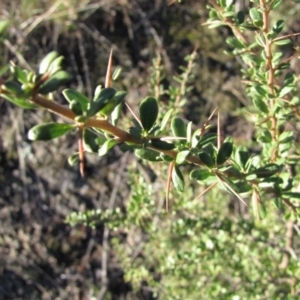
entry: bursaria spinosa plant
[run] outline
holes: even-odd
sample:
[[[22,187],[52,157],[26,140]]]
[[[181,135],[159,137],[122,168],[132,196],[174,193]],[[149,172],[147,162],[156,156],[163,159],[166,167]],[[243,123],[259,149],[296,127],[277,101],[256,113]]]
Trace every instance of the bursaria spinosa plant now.
[[[63,58],[55,52],[50,53],[41,61],[37,72],[26,71],[11,62],[11,78],[1,82],[0,96],[25,109],[46,109],[67,119],[67,123],[49,123],[36,125],[27,133],[30,140],[49,140],[60,137],[75,129],[78,133],[78,152],[70,154],[69,161],[71,165],[79,163],[81,175],[84,176],[84,162],[85,152],[90,152],[100,156],[106,155],[113,147],[119,147],[123,152],[132,151],[140,159],[169,165],[168,180],[165,194],[167,199],[172,186],[179,192],[184,192],[185,186],[182,165],[189,164],[193,166],[189,174],[189,179],[207,187],[203,193],[213,188],[221,188],[239,198],[244,205],[251,205],[255,216],[261,218],[266,214],[265,201],[273,201],[277,208],[286,207],[286,217],[296,218],[299,214],[299,204],[300,194],[297,189],[299,181],[291,168],[297,169],[299,161],[298,150],[295,146],[295,133],[285,129],[286,122],[296,123],[300,115],[299,110],[300,101],[297,86],[299,79],[290,68],[290,61],[299,55],[298,49],[294,47],[294,53],[287,58],[282,51],[280,46],[292,43],[292,38],[298,34],[282,34],[284,27],[284,20],[271,20],[270,13],[282,3],[278,0],[253,0],[250,8],[236,11],[233,0],[211,0],[208,5],[209,19],[204,25],[214,28],[227,25],[232,31],[232,35],[226,41],[230,48],[227,54],[233,57],[239,57],[243,64],[242,72],[247,95],[252,104],[245,108],[251,116],[256,128],[255,138],[260,151],[254,154],[244,146],[235,146],[232,137],[222,138],[219,133],[220,124],[216,134],[208,131],[211,119],[217,115],[217,108],[200,128],[195,128],[191,122],[186,123],[177,113],[178,100],[174,102],[164,114],[160,112],[157,98],[159,94],[149,96],[142,100],[136,115],[126,102],[126,92],[116,90],[113,86],[112,63],[112,52],[109,59],[105,86],[97,86],[92,99],[73,89],[65,89],[62,93],[69,106],[61,105],[52,100],[52,94],[65,84],[71,76],[61,68]],[[128,128],[119,128],[118,123],[122,116],[121,109],[123,105],[127,105],[132,113],[132,119]]]

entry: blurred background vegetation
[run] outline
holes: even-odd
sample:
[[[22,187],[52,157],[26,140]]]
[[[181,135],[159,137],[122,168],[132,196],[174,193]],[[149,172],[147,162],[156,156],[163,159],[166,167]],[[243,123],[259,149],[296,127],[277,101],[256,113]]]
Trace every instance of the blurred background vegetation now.
[[[26,133],[34,124],[59,118],[45,111],[23,111],[0,98],[0,299],[203,299],[300,299],[299,231],[295,236],[294,249],[288,264],[284,262],[289,240],[290,222],[284,222],[278,210],[259,221],[253,219],[251,212],[233,197],[214,191],[199,199],[194,199],[203,189],[190,184],[183,195],[171,192],[171,213],[167,214],[163,207],[167,171],[166,167],[138,161],[130,154],[122,154],[118,149],[104,158],[88,156],[86,180],[81,178],[77,169],[68,166],[67,156],[77,149],[76,136],[55,140],[51,143],[29,142]],[[187,66],[186,57],[196,51],[192,72],[187,83],[191,88],[184,97],[186,101],[179,111],[186,120],[192,120],[195,126],[201,127],[214,108],[218,106],[221,115],[222,135],[233,135],[237,144],[252,146],[253,129],[241,112],[243,107],[249,103],[241,83],[239,61],[222,53],[228,48],[224,40],[232,34],[228,28],[208,29],[202,25],[207,19],[206,1],[187,0],[169,5],[165,0],[114,0],[110,1],[68,0],[37,1],[33,0],[3,0],[0,5],[1,20],[8,23],[0,44],[0,76],[6,78],[10,60],[24,68],[35,68],[43,56],[53,50],[65,56],[65,68],[73,77],[67,85],[91,96],[96,85],[104,83],[110,49],[114,49],[114,65],[123,69],[121,79],[114,85],[128,91],[127,101],[135,109],[147,94],[157,95],[156,89],[180,88],[173,77],[183,72],[181,66]],[[112,215],[90,227],[83,225],[71,226],[64,221],[71,212],[98,209],[111,209],[116,207],[126,216],[120,229],[120,219]],[[299,6],[287,0],[276,13],[287,18],[285,33],[300,32]],[[164,110],[170,100],[169,93],[159,92],[160,108]],[[161,81],[154,81],[158,66],[161,73]],[[299,62],[292,66],[299,75],[300,71]],[[63,98],[57,93],[56,98],[63,103]]]

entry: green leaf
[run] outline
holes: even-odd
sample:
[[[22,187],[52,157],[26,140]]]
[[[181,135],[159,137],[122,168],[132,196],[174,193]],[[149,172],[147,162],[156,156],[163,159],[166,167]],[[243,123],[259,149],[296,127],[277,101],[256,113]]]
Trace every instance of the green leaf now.
[[[101,89],[99,93],[97,93],[97,98],[96,96],[90,104],[89,103],[87,114],[87,118],[89,118],[100,112],[108,103],[111,99],[112,100],[116,93],[116,90],[112,88],[103,88],[105,89]]]
[[[269,178],[265,178],[258,184],[259,188],[264,189],[271,189],[269,188],[275,189],[279,189],[279,185],[283,183],[283,179],[279,177],[267,177]]]
[[[202,183],[207,179],[210,177],[214,177],[215,179],[215,175],[210,171],[206,169],[196,169],[191,172],[189,176],[191,180],[196,180],[201,183]]]
[[[11,72],[14,74],[15,78],[15,79],[24,84],[28,83],[27,82],[27,74],[25,70],[21,69],[21,67],[12,65],[10,67]]]
[[[81,106],[80,103],[75,100],[72,100],[69,105],[69,107],[73,112],[76,116],[81,116],[83,115],[83,111]],[[75,119],[78,120],[78,119],[79,118]]]
[[[233,145],[232,141],[225,141],[220,148],[218,152],[217,159],[217,164],[220,165],[226,162],[230,157],[232,153],[233,149]]]
[[[271,163],[263,167],[261,167],[250,173],[257,175],[258,178],[266,178],[271,176],[275,174],[280,171],[281,167],[275,164]]]
[[[280,143],[288,143],[294,140],[294,132],[292,131],[283,131],[285,132],[281,133],[278,139]]]
[[[39,93],[43,94],[47,94],[52,92],[56,90],[66,82],[70,79],[70,75],[65,71],[61,70],[55,73],[41,85],[39,89]]]
[[[114,126],[117,126],[117,124],[122,112],[122,107],[121,103],[117,105],[114,109],[111,114],[111,121]]]
[[[282,196],[282,197],[290,200],[291,199],[300,200],[300,193],[298,192],[285,192],[287,193],[283,193]]]
[[[279,97],[283,97],[282,98],[291,92],[295,89],[295,85],[293,84],[289,85],[291,86],[286,86],[281,89],[280,92]]]
[[[44,57],[40,63],[38,72],[39,74],[43,74],[47,72],[48,71],[51,64],[58,56],[58,53],[54,51],[52,52],[51,52]]]
[[[258,130],[257,137],[257,141],[259,141],[261,143],[271,143],[272,141],[272,136],[269,130],[268,129],[264,129],[259,131]]]
[[[146,97],[141,103],[139,109],[140,116],[143,127],[147,132],[152,128],[156,121],[158,114],[158,104],[156,99],[152,97]]]
[[[59,137],[65,134],[76,127],[77,126],[73,124],[53,123],[48,123],[34,126],[34,127],[29,130],[28,134],[28,138],[31,140],[51,140],[55,138]]]
[[[176,157],[176,164],[181,164],[185,162],[187,157],[190,155],[190,151],[188,150],[184,150],[179,152],[178,153]]]
[[[187,143],[190,144],[191,144],[192,138],[192,122],[190,121],[187,126]]]
[[[72,154],[72,155],[68,157],[68,162],[70,166],[72,166],[78,163],[79,161],[79,154],[77,153],[76,153]]]
[[[132,144],[128,144],[124,143],[120,145],[119,148],[124,154],[126,152],[132,150],[140,149],[141,147],[140,145]]]
[[[110,149],[115,145],[117,144],[116,140],[110,139],[111,140],[106,140],[100,149],[99,148],[98,154],[99,156],[103,156],[107,154]]]
[[[285,24],[284,20],[278,20],[274,26],[273,26],[272,30],[277,34],[278,34],[282,31],[284,27],[284,22]]]
[[[123,91],[117,91],[113,98],[109,100],[107,104],[99,111],[100,114],[105,116],[109,116],[119,104],[123,101],[127,94],[127,92]]]
[[[280,6],[282,2],[282,0],[273,0],[271,5],[270,10],[273,10]],[[299,1],[297,0],[296,1],[294,0],[294,2]]]
[[[24,98],[11,95],[5,94],[1,94],[1,98],[2,97],[14,104],[24,109],[34,109],[38,108],[38,106],[34,104],[29,102],[25,99]]]
[[[172,120],[171,124],[171,128],[174,136],[178,137],[182,137],[186,138],[187,137],[187,133],[186,126],[184,122],[181,118],[177,117],[174,117]],[[184,142],[185,144],[185,141]]]
[[[290,38],[285,38],[287,39],[282,39],[275,41],[274,40],[274,44],[279,45],[285,45],[293,43],[292,42]]]
[[[168,110],[166,114],[164,116],[160,125],[160,131],[163,131],[165,128],[174,110],[175,109],[172,109]]]
[[[172,171],[172,181],[174,186],[178,192],[183,192],[184,190],[184,179],[182,174],[178,166],[176,165],[175,165]]]
[[[175,148],[174,144],[173,143],[169,143],[164,141],[162,141],[159,139],[151,139],[151,144],[155,147],[159,149],[166,150],[171,150]]]
[[[255,21],[262,21],[262,15],[258,10],[256,7],[254,7],[249,10],[249,14],[252,20]]]
[[[261,98],[257,97],[256,96],[253,100],[253,103],[256,108],[261,112],[265,114],[268,114],[269,112],[268,106],[266,104]]]
[[[14,94],[16,96],[20,95],[24,92],[23,91],[20,84],[18,82],[11,80],[10,80],[1,85],[1,90]]]
[[[115,81],[118,79],[122,72],[122,68],[120,67],[118,67],[114,72],[112,76],[112,80]]]
[[[192,138],[192,147],[194,148],[198,148],[200,149],[207,145],[216,141],[217,135],[214,133],[209,133],[205,135],[200,137],[200,138],[194,133],[194,134]]]
[[[243,11],[239,11],[236,16],[236,18],[238,22],[238,24],[242,24],[245,20],[245,12]]]
[[[81,107],[83,112],[87,111],[88,104],[90,103],[89,99],[84,95],[77,91],[72,89],[64,89],[62,93],[68,102],[74,101],[74,100],[79,103]]]
[[[130,135],[136,139],[137,140],[141,140],[141,136],[142,130],[140,127],[130,127],[129,130]]]
[[[7,20],[0,20],[0,36],[4,34],[5,31],[9,24],[9,21]]]
[[[244,146],[241,146],[237,148],[235,152],[234,159],[237,164],[243,168],[245,167],[248,160],[249,160],[250,156],[248,149]]]
[[[236,38],[237,37],[230,37],[226,39],[226,43],[236,49],[244,49],[246,47],[244,43]]]
[[[213,168],[215,164],[213,159],[211,155],[204,151],[202,151],[201,153],[200,151],[199,157],[203,164],[207,166],[209,168]]]
[[[140,158],[145,160],[152,161],[162,161],[162,158],[160,157],[160,153],[156,151],[146,148],[143,148],[135,150],[135,155]]]
[[[228,8],[234,4],[235,0],[226,0],[226,7]]]
[[[163,161],[170,162],[174,161],[174,158],[170,156],[163,153],[160,153],[160,157],[161,157]]]
[[[64,59],[64,57],[62,56],[58,56],[60,57],[55,58],[51,63],[48,69],[49,73],[52,74],[53,74],[59,71],[60,69],[61,71],[61,66],[62,62]]]
[[[85,128],[83,132],[84,149],[89,152],[96,153],[97,153],[99,148],[99,144],[97,143],[98,139],[98,136],[93,132],[89,129],[87,129]]]

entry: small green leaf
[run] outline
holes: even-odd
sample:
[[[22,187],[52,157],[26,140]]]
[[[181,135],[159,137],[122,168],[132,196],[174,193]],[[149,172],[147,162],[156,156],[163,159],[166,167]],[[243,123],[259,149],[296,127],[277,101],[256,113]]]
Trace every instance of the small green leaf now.
[[[229,37],[226,39],[226,43],[236,49],[244,49],[246,47],[244,43],[235,37]]]
[[[190,155],[190,151],[188,150],[184,150],[179,152],[178,153],[176,157],[176,164],[181,164],[185,162],[187,157]]]
[[[256,97],[253,99],[253,103],[256,108],[261,112],[265,114],[268,114],[269,112],[268,106],[266,104],[260,97]]]
[[[241,146],[237,148],[235,152],[234,159],[238,165],[242,167],[243,168],[245,167],[248,160],[249,160],[250,156],[248,149],[244,146]]]
[[[83,115],[83,111],[81,106],[80,103],[75,100],[73,100],[69,103],[69,107],[73,112],[76,116],[81,116]]]
[[[9,21],[7,20],[0,20],[0,36],[3,35],[3,34],[8,26],[9,25]]]
[[[59,137],[65,134],[76,127],[76,125],[70,124],[56,123],[52,122],[54,123],[48,123],[34,126],[34,127],[29,130],[28,134],[28,138],[31,140],[51,140],[55,138]]]
[[[271,5],[270,10],[273,10],[280,6],[282,2],[282,0],[273,0]],[[297,0],[296,1],[294,0],[292,1],[296,2]]]
[[[25,99],[24,98],[11,95],[5,94],[1,94],[1,98],[2,97],[9,101],[15,105],[16,105],[24,109],[33,109],[38,108],[38,106],[32,103],[31,103]]]
[[[97,91],[97,97],[93,99],[93,100],[88,107],[87,116],[87,118],[89,118],[100,112],[109,102],[111,100],[112,100],[116,93],[116,90],[112,88],[103,88],[105,89],[101,89],[99,93]]]
[[[172,181],[174,186],[178,192],[183,192],[184,190],[184,179],[182,174],[177,165],[175,165],[172,171]]]
[[[242,24],[245,20],[245,12],[243,11],[239,11],[236,16],[236,18],[238,22],[238,24]]]
[[[278,34],[282,31],[284,27],[284,22],[285,24],[284,20],[278,20],[274,26],[273,26],[272,30],[277,34]]]
[[[233,149],[233,145],[232,141],[225,141],[220,148],[218,152],[217,159],[217,164],[220,165],[226,162],[230,157],[232,153]]]
[[[142,130],[140,127],[130,127],[129,130],[130,135],[136,139],[137,140],[141,140],[141,136]]]
[[[187,143],[190,144],[191,144],[192,138],[192,122],[190,121],[187,126]]]
[[[60,57],[55,58],[51,63],[48,70],[50,74],[53,74],[57,72],[62,69],[61,66],[62,62],[64,59],[64,57],[62,56],[58,56]]]
[[[161,157],[163,161],[170,162],[174,161],[174,158],[170,156],[163,153],[160,153],[160,157]]]
[[[67,81],[70,79],[70,75],[65,71],[61,70],[54,74],[41,85],[39,89],[39,93],[43,94],[47,94],[52,92],[56,90],[61,86]]]
[[[215,177],[215,175],[210,171],[206,169],[196,169],[191,172],[189,176],[191,180],[196,180],[201,183],[210,177]]]
[[[209,133],[205,135],[200,137],[198,136],[194,133],[193,137],[192,138],[192,147],[194,148],[198,148],[200,149],[207,145],[216,141],[217,135],[214,133]]]
[[[287,193],[283,193],[282,196],[282,197],[290,200],[291,199],[298,200],[299,202],[300,198],[300,193],[298,192],[285,192]]]
[[[263,167],[261,167],[252,172],[251,174],[253,174],[257,175],[258,178],[266,178],[271,176],[275,174],[280,171],[281,167],[275,164],[271,163]]]
[[[97,143],[98,137],[95,133],[90,130],[85,128],[83,132],[84,149],[89,152],[96,153],[97,153],[99,148],[99,144]]]
[[[120,105],[117,105],[114,109],[111,114],[111,121],[114,126],[117,126],[117,124],[122,112],[122,104],[118,104]]]
[[[78,163],[79,161],[79,154],[77,153],[76,153],[72,154],[72,155],[68,157],[68,162],[70,166],[72,166]]]
[[[153,146],[159,149],[166,150],[171,150],[175,148],[174,144],[163,141],[162,141],[159,139],[151,139],[151,142]]]
[[[122,72],[122,68],[120,67],[118,67],[114,72],[112,76],[112,80],[114,81],[118,79]]]
[[[259,209],[259,217],[260,219],[264,219],[266,217],[267,213],[267,212],[264,205],[263,206],[262,202],[259,202],[258,211]]]
[[[159,152],[146,148],[143,148],[135,150],[135,155],[140,158],[145,160],[152,161],[161,161],[162,159]]]
[[[260,189],[268,189],[270,188],[274,189],[278,189],[280,184],[284,183],[283,182],[282,178],[278,177],[267,177],[269,178],[264,178],[258,185]]]
[[[104,116],[109,116],[119,104],[123,101],[127,94],[127,92],[123,91],[117,91],[113,98],[109,100],[105,106],[101,109],[100,109],[99,113]]]
[[[285,45],[293,43],[292,42],[290,38],[285,38],[287,39],[282,39],[275,41],[274,40],[274,44],[279,45]]]
[[[292,131],[283,131],[285,132],[281,133],[278,139],[280,143],[288,143],[294,140],[294,132]]]
[[[72,89],[66,89],[62,92],[67,101],[69,101],[70,102],[75,100],[75,101],[79,103],[82,109],[82,111],[87,111],[88,104],[90,103],[89,99],[84,95],[77,91]]]
[[[233,5],[233,3],[236,1],[234,0],[226,0],[226,7],[228,8]]]
[[[11,80],[10,80],[1,85],[1,90],[14,94],[17,96],[23,93],[23,91],[20,84],[18,82]]]
[[[207,166],[209,168],[213,168],[214,166],[214,161],[211,156],[207,152],[203,151],[201,153],[200,151],[199,157],[203,164]]]
[[[272,141],[272,136],[269,130],[268,129],[264,129],[257,132],[257,141],[259,141],[261,143],[271,143]]]
[[[187,133],[186,126],[184,122],[181,118],[177,117],[174,117],[172,120],[171,126],[172,130],[174,136],[178,137],[182,137],[186,138],[187,137]],[[183,141],[184,143],[186,142],[184,141]]]
[[[54,51],[52,52],[51,52],[44,57],[40,63],[39,68],[38,74],[43,74],[47,72],[48,71],[51,64],[58,56],[58,53]]]
[[[289,85],[291,86],[286,86],[282,88],[280,92],[279,97],[283,97],[282,98],[291,92],[295,89],[295,85],[293,84]]]
[[[141,103],[139,109],[140,116],[143,127],[147,132],[152,128],[156,121],[158,114],[158,104],[156,99],[152,97],[146,97]]]
[[[111,140],[106,140],[100,149],[99,148],[98,154],[99,156],[103,156],[107,154],[110,149],[115,145],[117,144],[116,140],[110,139]]]
[[[17,66],[12,66],[12,64],[10,68],[11,70],[11,71],[14,75],[16,80],[17,80],[22,83],[25,84],[27,83],[27,74],[25,70],[21,69],[21,67]]]
[[[256,7],[254,7],[249,10],[249,14],[252,20],[255,21],[262,21],[262,15],[258,10]]]
[[[168,110],[166,114],[164,116],[160,125],[160,131],[163,131],[165,128],[174,110],[175,109],[172,109]]]

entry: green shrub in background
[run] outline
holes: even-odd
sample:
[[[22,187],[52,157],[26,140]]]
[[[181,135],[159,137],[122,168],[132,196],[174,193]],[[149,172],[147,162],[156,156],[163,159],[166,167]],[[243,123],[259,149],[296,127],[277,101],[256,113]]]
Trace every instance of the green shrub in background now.
[[[249,104],[239,112],[255,124],[255,140],[250,147],[235,145],[232,137],[221,138],[221,126],[219,122],[216,130],[211,129],[211,119],[215,117],[216,111],[204,122],[202,128],[195,128],[191,122],[186,122],[180,115],[181,108],[188,102],[186,95],[192,86],[192,70],[195,53],[187,57],[187,65],[166,91],[161,88],[162,77],[159,60],[155,61],[153,73],[150,81],[153,92],[141,102],[137,115],[126,102],[126,92],[114,89],[112,79],[117,79],[118,74],[112,75],[110,59],[105,86],[96,87],[92,100],[74,89],[66,89],[62,92],[70,107],[65,107],[51,100],[50,95],[67,82],[69,75],[61,67],[62,57],[53,51],[43,59],[37,72],[25,70],[11,63],[11,78],[1,83],[0,96],[25,109],[36,109],[45,108],[70,120],[70,123],[49,123],[36,125],[27,133],[31,140],[51,140],[74,130],[78,130],[78,153],[70,154],[69,161],[72,165],[78,163],[83,176],[85,151],[104,156],[114,147],[119,147],[123,152],[132,151],[138,158],[144,160],[165,182],[166,195],[158,194],[155,188],[140,175],[130,170],[131,197],[126,204],[126,212],[114,207],[105,211],[88,211],[70,214],[67,221],[74,225],[80,223],[95,227],[103,222],[107,227],[107,234],[112,230],[125,232],[130,241],[118,236],[112,239],[112,243],[124,270],[126,280],[137,290],[143,290],[160,299],[298,299],[300,294],[297,243],[299,211],[298,140],[296,130],[298,123],[300,98],[297,86],[299,78],[290,67],[290,62],[300,55],[297,48],[287,57],[281,47],[291,43],[295,34],[283,35],[284,19],[273,20],[270,14],[280,6],[281,1],[252,0],[251,6],[237,11],[234,0],[209,1],[209,18],[204,25],[214,28],[227,25],[233,33],[226,41],[231,49],[228,54],[239,59]],[[253,217],[246,215],[242,220],[231,214],[227,204],[230,197],[237,197],[243,206],[251,210]],[[166,93],[170,96],[169,104],[163,106],[158,103],[159,96]],[[121,106],[125,104],[132,113],[132,118],[128,119],[122,116]],[[203,186],[199,195],[194,194],[195,182]],[[166,209],[162,208],[166,197]]]

